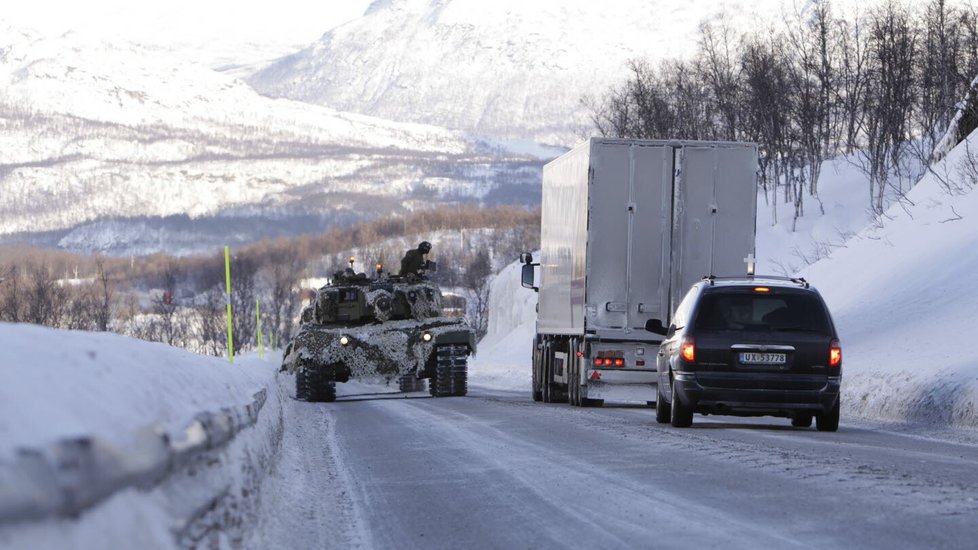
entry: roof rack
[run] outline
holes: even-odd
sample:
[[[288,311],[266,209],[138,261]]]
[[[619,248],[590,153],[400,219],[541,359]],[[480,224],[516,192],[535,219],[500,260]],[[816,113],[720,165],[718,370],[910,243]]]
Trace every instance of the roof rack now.
[[[716,281],[749,280],[771,280],[789,282],[796,284],[804,288],[810,288],[810,284],[803,278],[799,277],[789,277],[770,275],[755,275],[733,276],[723,276],[719,277],[712,275],[703,277],[703,281],[708,281],[712,287]]]

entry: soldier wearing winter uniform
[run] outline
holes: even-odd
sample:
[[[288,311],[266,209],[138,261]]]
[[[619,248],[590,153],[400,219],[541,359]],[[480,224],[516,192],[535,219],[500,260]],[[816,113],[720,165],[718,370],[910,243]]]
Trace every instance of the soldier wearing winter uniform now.
[[[405,254],[401,262],[400,273],[401,276],[412,275],[419,276],[422,269],[425,269],[426,263],[424,256],[430,252],[431,248],[431,244],[427,241],[422,241],[416,249],[408,250]]]

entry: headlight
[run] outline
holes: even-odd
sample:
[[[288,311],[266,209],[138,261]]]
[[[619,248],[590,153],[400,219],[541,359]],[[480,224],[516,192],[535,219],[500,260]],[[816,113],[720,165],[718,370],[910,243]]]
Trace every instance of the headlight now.
[[[349,338],[345,335],[340,338],[340,342],[342,346],[345,346],[349,344]]]
[[[422,338],[424,342],[428,342],[432,340],[432,335],[429,333],[424,333],[422,337]]]

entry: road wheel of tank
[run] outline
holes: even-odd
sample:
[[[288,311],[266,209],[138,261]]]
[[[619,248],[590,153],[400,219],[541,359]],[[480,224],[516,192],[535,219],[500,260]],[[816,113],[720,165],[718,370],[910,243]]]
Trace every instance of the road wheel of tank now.
[[[457,396],[463,396],[467,395],[467,360],[468,352],[467,347],[461,346],[454,346],[452,352],[452,395]]]
[[[664,424],[671,422],[671,405],[665,401],[661,388],[661,384],[657,384],[657,388],[656,392],[657,396],[656,405],[656,419],[657,423]]]
[[[466,359],[464,355],[459,358],[455,350],[459,346],[445,345],[440,345],[435,348],[436,367],[434,375],[429,383],[429,393],[434,397],[445,397],[453,395],[464,395],[466,379]],[[456,393],[456,382],[462,382],[462,393]],[[459,369],[463,376],[458,380]],[[455,365],[460,358],[461,365]]]
[[[812,423],[813,415],[808,413],[797,413],[792,417],[791,422],[792,426],[797,427],[810,427]]]
[[[682,400],[675,390],[675,383],[673,380],[672,389],[672,397],[670,422],[673,427],[688,427],[692,425],[693,419],[693,412],[692,407],[682,402]]]
[[[296,390],[295,395],[296,399],[304,401],[308,400],[307,391],[306,372],[306,368],[300,368],[295,371],[295,384]]]
[[[820,413],[815,416],[816,427],[817,431],[825,431],[834,432],[838,430],[840,415],[840,403],[841,399],[837,399],[835,404],[830,410]]]
[[[403,393],[412,392],[423,391],[424,387],[424,381],[418,378],[414,374],[402,375],[398,380],[399,391]]]
[[[313,402],[330,402],[335,401],[336,395],[335,383],[329,375],[327,369],[317,368],[305,368],[303,377],[305,385],[304,395],[306,401]]]

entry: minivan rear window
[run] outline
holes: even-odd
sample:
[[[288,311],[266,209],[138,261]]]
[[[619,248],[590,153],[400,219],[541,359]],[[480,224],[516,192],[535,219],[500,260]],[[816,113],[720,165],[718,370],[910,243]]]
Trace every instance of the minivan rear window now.
[[[751,290],[738,292],[731,289],[710,292],[704,295],[697,310],[694,326],[697,330],[715,331],[806,332],[825,334],[830,332],[827,318],[821,302],[812,294],[787,292],[766,294],[755,293]]]

